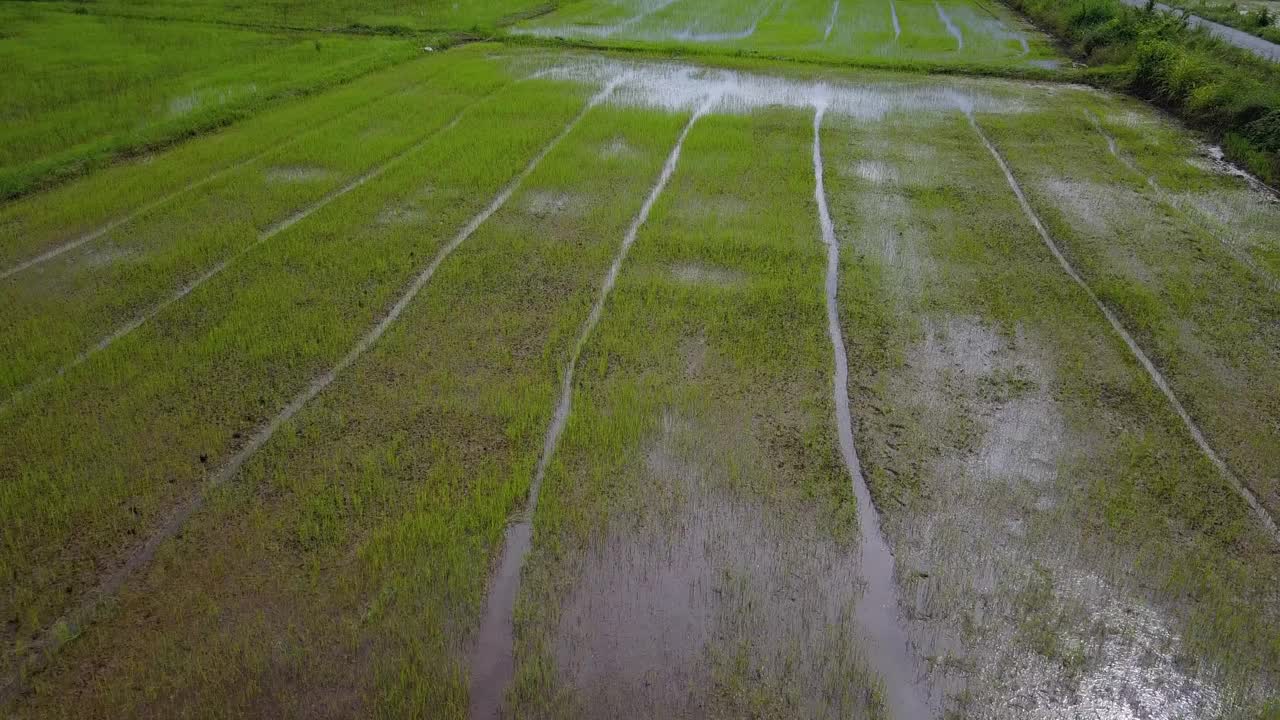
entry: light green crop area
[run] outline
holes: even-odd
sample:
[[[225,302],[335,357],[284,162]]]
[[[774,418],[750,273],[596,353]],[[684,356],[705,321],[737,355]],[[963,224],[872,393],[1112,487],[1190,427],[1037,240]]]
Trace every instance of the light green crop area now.
[[[6,80],[0,87],[0,197],[7,197],[132,152],[173,141],[247,115],[273,101],[340,83],[411,56],[417,49],[408,43],[383,38],[329,37],[268,33],[184,23],[140,22],[46,10],[36,3],[4,3],[0,8],[0,62],[5,66]]]
[[[1054,55],[1044,40],[1003,10],[972,1],[659,0],[573,3],[515,26],[514,35],[426,54],[411,40],[225,28],[224,3],[182,4],[199,22],[116,17],[123,7],[158,16],[179,4],[101,0],[79,15],[54,8],[0,8],[22,22],[0,44],[32,66],[38,53],[4,43],[51,29],[121,27],[139,48],[160,32],[155,75],[100,63],[100,50],[72,56],[136,89],[140,109],[193,78],[249,76],[247,62],[289,85],[357,70],[326,58],[333,42],[367,49],[358,79],[277,104],[255,101],[236,122],[0,204],[0,712],[12,718],[474,717],[497,707],[504,717],[909,717],[913,701],[939,718],[1271,718],[1280,684],[1280,538],[1269,521],[1280,512],[1280,202],[1151,107],[1075,84],[1017,79]],[[55,97],[95,121],[33,110],[29,125],[89,138],[33,156],[24,168],[141,126],[86,83]],[[256,24],[353,24],[417,13],[416,6],[265,3],[245,12]],[[255,55],[235,40],[288,38],[285,55]],[[479,22],[521,9],[496,3],[458,6]],[[185,38],[201,45],[186,65],[162,62]],[[205,71],[195,59],[227,37]],[[34,102],[36,82],[10,92]]]
[[[834,62],[879,65],[957,65],[1020,68],[1053,68],[1060,59],[1045,37],[1000,6],[978,0],[791,0],[768,0],[695,2],[691,0],[586,0],[567,4],[550,15],[516,25],[510,32],[610,46],[652,46],[701,52],[715,51]]]

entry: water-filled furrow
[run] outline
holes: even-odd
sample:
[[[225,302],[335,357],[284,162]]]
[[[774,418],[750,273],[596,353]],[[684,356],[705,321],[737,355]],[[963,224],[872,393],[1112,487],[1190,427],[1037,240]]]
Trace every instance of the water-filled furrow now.
[[[944,23],[949,33],[957,40],[957,50],[963,50],[964,46],[964,41],[963,36],[960,30],[953,22],[950,17],[937,1],[938,0],[934,0],[934,4],[938,17]]]
[[[988,138],[971,114],[967,114],[971,127],[1001,169],[1022,210],[1056,260],[1070,278],[1081,288],[1102,314],[1168,401],[1199,448],[1243,500],[1247,503],[1263,526],[1280,542],[1280,533],[1274,519],[1208,443],[1203,433],[1173,391],[1163,375],[1114,314],[1101,300],[1064,255],[1030,204],[1003,156]]]
[[[374,345],[395,322],[431,279],[441,264],[486,221],[501,208],[548,154],[576,127],[589,111],[611,94],[616,86],[616,80],[593,96],[570,122],[533,157],[518,175],[514,178],[436,254],[432,260],[411,282],[384,316],[360,338],[336,364],[314,379],[279,412],[256,430],[247,443],[209,478],[200,491],[181,504],[144,543],[133,551],[123,565],[103,577],[78,607],[53,625],[33,648],[19,671],[0,692],[0,701],[4,701],[21,689],[30,673],[41,668],[66,640],[75,637],[92,618],[98,605],[117,593],[134,573],[149,565],[161,545],[179,534],[191,516],[200,509],[209,493],[235,476],[244,465],[280,428]]]
[[[600,319],[607,299],[615,283],[623,263],[655,204],[675,171],[685,140],[696,121],[710,109],[716,100],[707,98],[694,112],[682,130],[655,183],[630,225],[603,281],[598,296],[581,328],[562,377],[559,397],[530,486],[526,510],[507,530],[497,573],[491,582],[472,662],[470,701],[470,717],[477,720],[498,717],[506,690],[514,676],[514,638],[513,617],[521,570],[531,547],[533,518],[548,465],[554,454],[570,413],[575,370],[583,348]]]
[[[824,43],[828,41],[831,34],[839,12],[840,0],[836,0],[834,1],[829,19],[824,31],[823,40]]]
[[[813,161],[815,180],[814,196],[817,204],[822,240],[826,244],[828,259],[825,286],[828,334],[833,348],[834,368],[833,396],[840,453],[851,481],[857,504],[861,559],[859,569],[866,586],[856,608],[856,616],[868,644],[867,656],[885,683],[886,698],[892,718],[924,718],[933,716],[926,691],[919,684],[905,629],[900,619],[892,554],[881,532],[878,515],[862,472],[852,434],[852,416],[848,394],[848,363],[838,311],[839,267],[839,246],[827,203],[821,145],[821,126],[826,106],[819,104],[814,115]]]

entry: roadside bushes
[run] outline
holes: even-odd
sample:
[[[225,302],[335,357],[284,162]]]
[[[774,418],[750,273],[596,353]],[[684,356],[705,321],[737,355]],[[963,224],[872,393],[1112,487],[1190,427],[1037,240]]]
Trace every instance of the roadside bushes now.
[[[1273,186],[1280,183],[1280,68],[1245,51],[1225,45],[1201,31],[1189,28],[1181,16],[1153,10],[1129,7],[1116,0],[1004,0],[1064,40],[1074,54],[1093,66],[1088,76],[1101,85],[1135,94],[1174,112],[1221,143],[1227,155]]]

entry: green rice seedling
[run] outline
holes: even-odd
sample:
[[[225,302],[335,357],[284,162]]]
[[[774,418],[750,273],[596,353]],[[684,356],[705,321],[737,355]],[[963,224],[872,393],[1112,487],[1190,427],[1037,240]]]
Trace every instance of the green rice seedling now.
[[[258,114],[214,133],[176,145],[162,152],[123,162],[57,188],[11,202],[0,207],[0,275],[8,276],[38,256],[91,240],[124,223],[181,198],[183,194],[218,178],[232,169],[298,137],[308,135],[327,122],[364,107],[378,99],[420,84],[426,78],[453,62],[441,56],[430,56],[405,65],[368,75],[359,81]],[[462,54],[483,50],[483,45],[457,51]]]
[[[923,64],[941,67],[969,65],[995,71],[1010,71],[1054,63],[1057,55],[1036,32],[999,7],[969,2],[939,4],[917,0],[829,2],[825,0],[794,0],[790,2],[762,1],[749,4],[676,2],[578,2],[552,14],[517,26],[512,33],[546,37],[559,37],[592,44],[686,52],[728,53],[876,65]],[[971,36],[968,46],[962,49],[941,18],[940,12],[955,16],[955,30]]]
[[[1119,162],[1088,162],[1107,152],[1105,143],[1084,115],[1058,123],[1053,155],[1039,152],[1040,124],[1020,119],[996,121],[992,127],[993,141],[1002,149],[1049,229],[1103,301],[1117,313],[1170,382],[1171,387],[1216,450],[1273,517],[1280,509],[1280,369],[1274,350],[1280,346],[1280,296],[1275,285],[1240,261],[1226,244],[1171,205]]]
[[[1131,104],[1093,108],[1101,134],[1110,138],[1118,161],[1144,180],[1159,199],[1218,240],[1235,257],[1266,283],[1274,286],[1280,275],[1280,238],[1272,231],[1280,221],[1280,206],[1266,188],[1223,162],[1217,150],[1188,135],[1169,119],[1140,112]]]
[[[509,81],[504,70],[485,58],[457,61],[434,82],[425,74],[422,84],[406,89],[308,133],[302,133],[293,141],[153,212],[34,269],[8,279],[0,288],[0,299],[11,310],[0,323],[0,351],[7,359],[0,371],[0,393],[21,392],[103,348],[171,302],[177,301],[258,245],[355,187],[386,161],[405,162],[403,154],[446,125],[484,94]],[[360,144],[356,153],[349,144],[353,139]]]
[[[248,442],[248,437],[323,370],[332,366],[387,309],[406,282],[582,105],[579,88],[543,82],[521,84],[489,99],[454,128],[440,134],[377,180],[349,193],[263,245],[132,334],[27,399],[3,418],[4,535],[3,574],[16,579],[3,599],[4,614],[20,621],[12,630],[19,647],[78,601],[96,580],[94,569],[109,558],[127,555],[178,504],[198,491],[209,475]]]
[[[880,123],[831,123],[828,164],[839,169],[830,184],[837,229],[847,244],[842,310],[851,366],[850,401],[858,409],[857,443],[894,547],[908,616],[921,653],[933,659],[934,682],[962,682],[969,690],[946,705],[954,712],[993,718],[1020,717],[1030,705],[1049,713],[1108,706],[1107,696],[1126,686],[1152,708],[1185,707],[1202,714],[1249,715],[1271,678],[1275,646],[1257,634],[1276,619],[1265,590],[1277,573],[1269,539],[1243,502],[1198,450],[1173,411],[1085,294],[1064,274],[1024,216],[999,167],[960,114],[950,117],[896,115]],[[1072,91],[1048,103],[1043,113],[977,116],[983,129],[1055,123],[1095,96]],[[1110,160],[1096,151],[1073,165],[1091,172]],[[1107,185],[1113,195],[1133,186],[1126,178]],[[1038,699],[1023,698],[1018,689],[1035,686]],[[1125,668],[1143,668],[1136,683]],[[1199,670],[1179,660],[1198,657]]]
[[[236,481],[220,488],[184,534],[159,555],[155,569],[121,596],[117,610],[78,640],[19,712],[54,714],[74,708],[109,714],[149,714],[179,695],[181,711],[249,712],[265,703],[303,713],[461,716],[465,711],[469,638],[480,616],[488,570],[507,517],[524,496],[552,408],[559,373],[627,224],[637,210],[684,118],[604,106],[593,109],[509,199],[448,261],[377,346],[274,436]],[[85,668],[105,661],[118,681],[88,687],[77,680]],[[561,102],[544,95],[530,114],[528,104],[510,106],[520,118]],[[510,115],[485,127],[492,142],[514,125]],[[130,629],[146,616],[161,622],[145,635]],[[561,87],[562,101],[582,103],[581,91]]]
[[[48,4],[67,11],[162,20],[176,19],[291,29],[308,29],[367,34],[404,35],[435,31],[489,32],[497,27],[533,15],[542,14],[554,8],[554,4],[531,0],[460,0],[456,2],[424,4],[413,0],[377,0],[373,2],[350,0],[268,0],[247,5],[226,0],[97,0],[92,3],[72,2],[52,2]]]
[[[882,696],[851,619],[857,593],[849,591],[853,495],[834,448],[830,355],[822,296],[825,256],[814,209],[810,148],[812,110],[764,110],[748,116],[712,114],[698,122],[686,143],[675,175],[640,234],[581,359],[571,414],[536,511],[532,554],[516,616],[517,680],[509,706],[548,716],[582,716],[595,712],[679,715],[693,707],[711,715],[847,714],[880,718]]]
[[[407,43],[377,38],[333,37],[317,45],[314,38],[177,23],[131,22],[113,18],[50,12],[31,4],[5,4],[0,13],[7,34],[0,55],[11,76],[0,91],[0,128],[0,198],[11,197],[123,155],[171,142],[256,111],[281,98],[341,82],[413,56],[417,49]]]

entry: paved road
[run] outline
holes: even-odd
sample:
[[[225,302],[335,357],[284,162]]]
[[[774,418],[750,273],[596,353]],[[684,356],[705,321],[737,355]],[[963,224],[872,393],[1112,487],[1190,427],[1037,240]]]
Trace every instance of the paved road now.
[[[1239,30],[1192,15],[1188,15],[1189,24],[1195,27],[1203,27],[1212,35],[1228,43],[1249,51],[1263,58],[1276,62],[1280,62],[1280,45]],[[1146,7],[1146,0],[1120,0],[1124,3],[1134,7]],[[1176,9],[1161,3],[1156,3],[1156,8],[1165,12],[1174,12]]]

